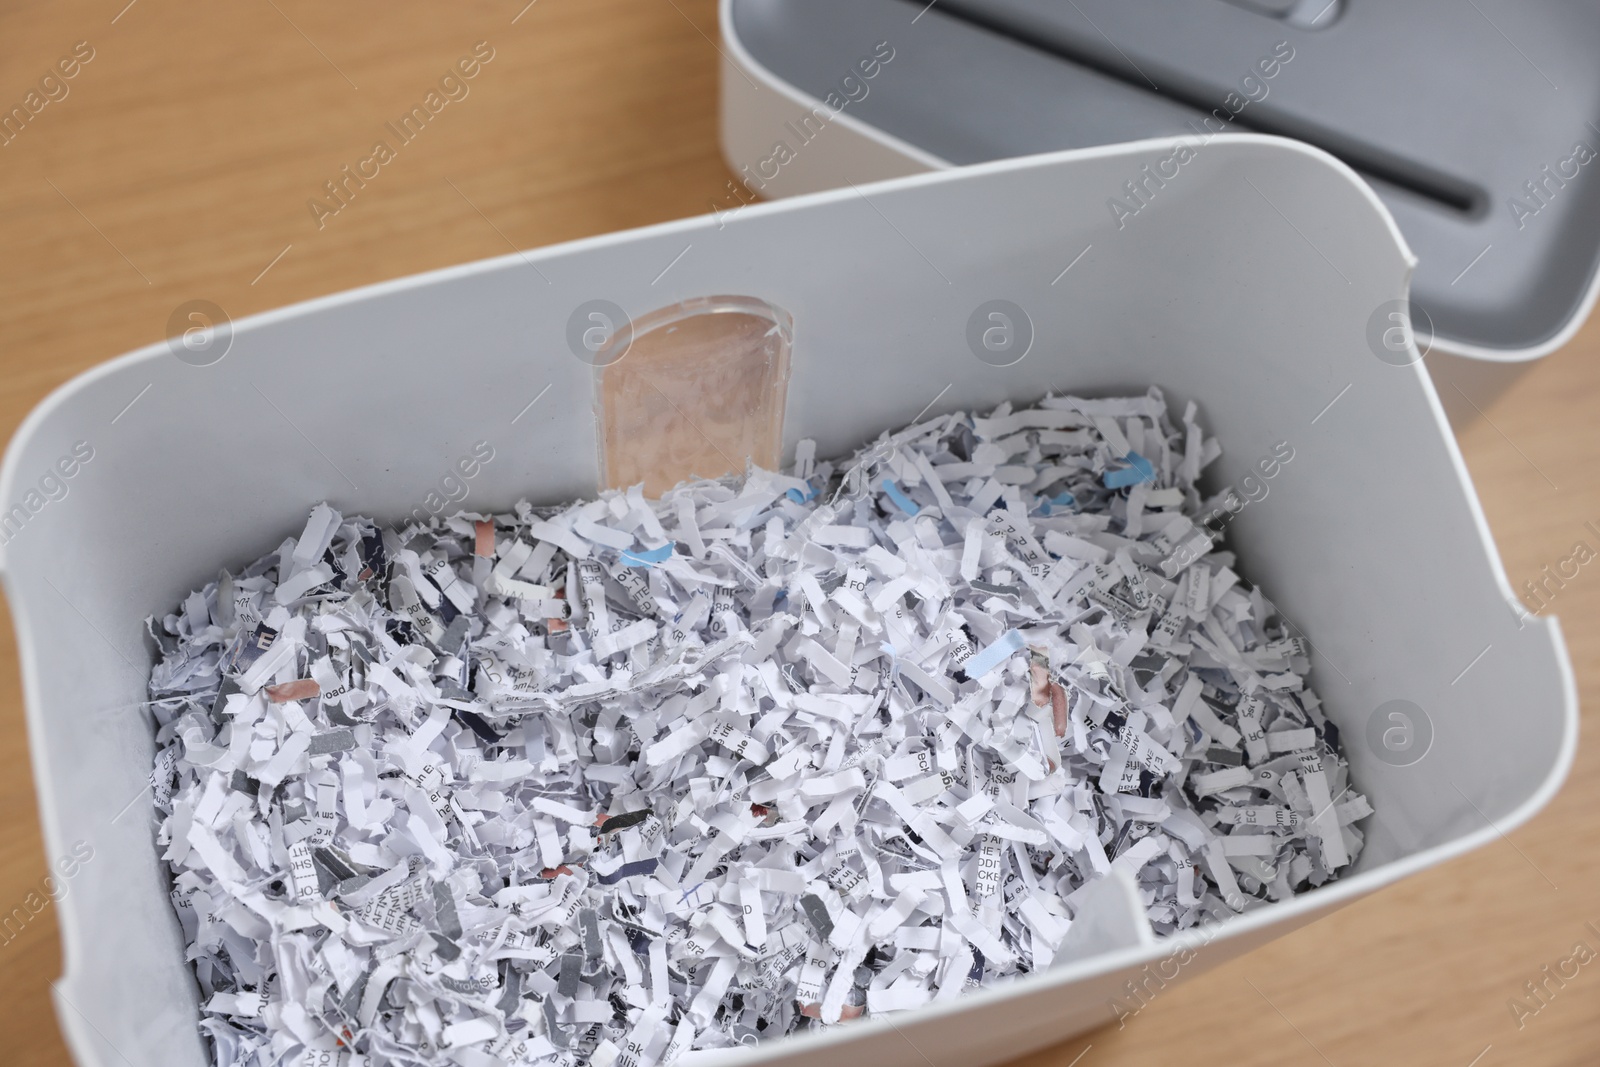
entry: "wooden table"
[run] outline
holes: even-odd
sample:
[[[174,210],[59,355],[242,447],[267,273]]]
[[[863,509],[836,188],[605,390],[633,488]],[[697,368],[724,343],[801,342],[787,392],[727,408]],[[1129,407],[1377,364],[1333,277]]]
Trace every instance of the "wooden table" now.
[[[716,121],[717,35],[714,0],[468,0],[446,6],[258,0],[203,4],[155,0],[67,0],[0,11],[0,106],[10,109],[80,42],[90,58],[0,150],[0,424],[8,434],[49,390],[102,360],[165,336],[170,313],[188,299],[209,298],[235,317],[382,279],[725,206],[730,175],[719,154]],[[1586,967],[1519,1029],[1508,1003],[1581,940],[1600,950],[1600,849],[1595,849],[1600,753],[1582,747],[1567,786],[1541,817],[1503,841],[1374,896],[1239,961],[1162,992],[1136,1017],[1031,1058],[1040,1065],[1225,1064],[1593,1064],[1600,1056],[1600,960]],[[1515,586],[1564,557],[1600,516],[1600,317],[1573,342],[1520,375],[1493,401],[1491,374],[1466,384],[1486,414],[1460,426],[1460,439]],[[20,902],[44,877],[10,616],[0,616],[0,911]],[[55,920],[46,912],[0,949],[0,1061],[20,1066],[68,1064],[46,988],[60,968]],[[321,227],[307,202],[367,154],[385,122],[399,117],[481,40],[494,51],[469,88]],[[1600,568],[1586,567],[1552,605],[1562,618],[1585,704],[1600,707]]]

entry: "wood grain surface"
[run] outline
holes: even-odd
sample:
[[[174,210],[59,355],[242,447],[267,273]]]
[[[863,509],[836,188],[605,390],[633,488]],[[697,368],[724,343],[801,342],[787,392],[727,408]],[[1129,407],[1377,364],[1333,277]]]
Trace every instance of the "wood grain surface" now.
[[[0,421],[7,436],[48,391],[98,362],[166,336],[169,315],[188,299],[209,299],[233,317],[410,273],[727,206],[729,174],[716,144],[717,32],[713,0],[477,0],[437,5],[294,0],[69,0],[0,8],[0,110],[48,100],[0,143]],[[1135,1065],[1587,1065],[1600,1061],[1600,960],[1533,1002],[1525,990],[1600,928],[1600,753],[1582,746],[1567,785],[1542,816],[1493,845],[1380,893],[1229,965],[1160,991],[1138,1015],[1028,1059],[1039,1067]],[[1514,586],[1567,556],[1600,517],[1600,319],[1563,350],[1518,373],[1482,371],[1442,391],[1463,418],[1458,433]],[[9,615],[0,624],[0,912],[22,901],[45,877]],[[48,993],[60,966],[55,921],[48,909],[0,948],[0,1063],[30,1067],[68,1065]],[[318,219],[307,203],[371,152],[372,143],[481,41],[494,51],[461,99],[453,100],[336,214]],[[1600,566],[1585,566],[1549,608],[1561,616],[1586,708],[1600,705]],[[93,57],[61,81],[39,82],[76,49]],[[1514,998],[1540,1010],[1514,1016]]]

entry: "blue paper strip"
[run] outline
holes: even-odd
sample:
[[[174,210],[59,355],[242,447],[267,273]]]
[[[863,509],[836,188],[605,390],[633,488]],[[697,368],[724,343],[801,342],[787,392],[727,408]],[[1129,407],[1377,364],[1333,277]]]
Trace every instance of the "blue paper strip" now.
[[[796,503],[804,503],[814,498],[818,495],[818,490],[813,487],[808,481],[806,491],[803,495],[799,490],[791,488],[784,494],[790,499]]]
[[[1125,456],[1130,466],[1113,471],[1107,471],[1103,476],[1103,484],[1109,489],[1120,489],[1143,483],[1154,481],[1155,475],[1152,463],[1147,459],[1136,452],[1131,451]]]
[[[993,643],[976,654],[962,666],[969,678],[980,678],[999,665],[1012,655],[1022,650],[1024,643],[1022,634],[1014,629],[1008,631]]]
[[[1047,514],[1052,513],[1058,509],[1075,510],[1077,503],[1073,494],[1069,492],[1063,492],[1054,497],[1043,499],[1043,505],[1048,509]]]
[[[623,550],[621,554],[621,561],[627,566],[635,568],[648,567],[664,561],[671,556],[675,546],[671,542],[656,549],[647,550],[636,552],[629,550]]]
[[[905,494],[891,479],[886,478],[881,481],[881,487],[895,505],[903,512],[910,516],[914,516],[919,513],[920,507]]]

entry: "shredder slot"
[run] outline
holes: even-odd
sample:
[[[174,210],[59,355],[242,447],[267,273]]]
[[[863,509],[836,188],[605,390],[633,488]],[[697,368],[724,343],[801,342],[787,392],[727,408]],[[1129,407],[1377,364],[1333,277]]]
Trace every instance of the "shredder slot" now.
[[[1337,156],[1370,182],[1419,259],[1410,298],[1427,312],[1449,352],[1516,359],[1539,355],[1572,333],[1600,290],[1600,135],[1600,15],[1594,7],[1553,0],[1485,0],[1468,6],[1449,0],[1398,0],[1337,8],[1337,20],[1299,4],[1274,17],[1287,0],[944,0],[933,6],[922,0],[728,0],[727,30],[758,66],[820,100],[874,41],[892,41],[898,56],[849,109],[852,117],[941,162],[960,165],[1063,149],[1182,134],[1202,150],[1217,133],[1263,133],[1296,138]],[[843,149],[810,148],[805,188],[837,183],[854,158]],[[1296,53],[1274,78],[1251,83],[1247,106],[1226,106],[1258,63],[1282,43]]]

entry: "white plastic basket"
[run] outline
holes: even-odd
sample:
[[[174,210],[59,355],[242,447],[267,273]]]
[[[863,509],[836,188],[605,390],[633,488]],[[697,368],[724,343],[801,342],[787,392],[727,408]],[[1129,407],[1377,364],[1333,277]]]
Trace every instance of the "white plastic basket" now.
[[[1174,405],[1193,399],[1226,451],[1209,472],[1216,487],[1235,482],[1282,440],[1296,458],[1229,526],[1247,578],[1260,582],[1315,646],[1315,681],[1344,737],[1356,784],[1373,802],[1366,853],[1343,880],[1188,936],[1200,949],[1184,975],[1233,957],[1393,881],[1491,840],[1534,814],[1555,792],[1572,758],[1577,726],[1575,688],[1556,621],[1521,617],[1430,381],[1405,343],[1383,347],[1390,306],[1404,297],[1412,260],[1384,209],[1352,172],[1319,151],[1267,137],[1212,144],[1163,190],[1166,207],[1120,232],[1107,227],[1104,194],[1175,148],[1158,141],[1010,161],[827,193],[476,263],[318,300],[236,323],[224,359],[198,367],[157,344],[99,367],[58,390],[27,419],[8,449],[0,485],[6,517],[2,563],[18,640],[40,806],[51,863],[91,846],[60,902],[66,973],[57,986],[59,1017],[81,1067],[201,1067],[195,987],[154,845],[146,779],[154,746],[140,710],[151,656],[141,645],[141,619],[294,534],[312,502],[390,520],[412,513],[451,474],[470,508],[504,508],[521,496],[552,503],[595,491],[594,371],[568,345],[568,322],[587,301],[610,300],[631,315],[709,294],[750,294],[794,317],[784,450],[805,436],[833,455],[924,411],[980,408],[1061,388],[1094,396],[1163,386]],[[1069,962],[1034,977],[889,1020],[866,1020],[733,1053],[739,1060],[846,1065],[920,1064],[915,1046],[969,1067],[1005,1060],[1113,1019],[1108,1003],[1130,976],[1179,947],[1155,942],[1114,890]],[[966,339],[973,312],[995,298],[1014,302],[1031,325],[1031,348],[1010,367],[976,358]],[[1431,751],[1406,767],[1366,740],[1375,709],[1394,699],[1410,700],[1433,725]],[[495,451],[468,482],[451,473],[479,440]],[[91,459],[58,465],[82,441]]]

